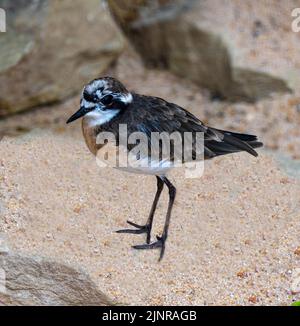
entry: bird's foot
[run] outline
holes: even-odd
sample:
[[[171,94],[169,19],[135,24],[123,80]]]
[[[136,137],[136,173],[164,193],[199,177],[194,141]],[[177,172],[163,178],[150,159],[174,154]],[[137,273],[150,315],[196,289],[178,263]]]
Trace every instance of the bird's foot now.
[[[157,236],[157,241],[153,242],[154,243],[149,243],[141,245],[136,245],[132,246],[133,248],[138,250],[153,249],[160,248],[160,254],[159,261],[161,261],[163,257],[165,250],[165,245],[166,239],[167,237],[163,235],[162,237]]]
[[[136,228],[137,229],[124,229],[116,231],[118,233],[122,233],[137,234],[141,234],[146,233],[147,235],[147,244],[151,243],[150,242],[150,237],[151,229],[150,225],[147,224],[142,226],[143,225],[139,225],[130,221],[127,221],[128,224]]]

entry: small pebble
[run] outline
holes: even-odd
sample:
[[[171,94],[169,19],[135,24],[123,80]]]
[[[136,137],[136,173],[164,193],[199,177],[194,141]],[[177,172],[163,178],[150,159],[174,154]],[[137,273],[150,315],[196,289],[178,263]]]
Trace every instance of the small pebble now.
[[[294,252],[294,254],[300,256],[300,245],[299,248],[298,246]]]
[[[238,277],[241,278],[245,278],[249,275],[248,274],[246,270],[240,270],[237,274]]]
[[[258,298],[255,296],[250,296],[248,299],[248,301],[254,304],[258,302]]]

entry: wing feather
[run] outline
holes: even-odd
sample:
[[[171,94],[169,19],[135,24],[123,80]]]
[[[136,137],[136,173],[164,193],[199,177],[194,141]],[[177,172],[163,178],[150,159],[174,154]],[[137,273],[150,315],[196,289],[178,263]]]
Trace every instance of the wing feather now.
[[[150,141],[151,132],[166,132],[170,134],[174,132],[178,132],[182,134],[185,132],[191,132],[193,133],[204,132],[204,155],[206,159],[212,158],[216,156],[242,151],[246,151],[252,155],[257,156],[256,151],[252,148],[261,147],[262,143],[258,142],[256,136],[231,132],[208,127],[204,123],[191,113],[183,108],[173,103],[168,102],[158,97],[152,97],[133,94],[134,100],[121,117],[117,123],[126,123],[128,128],[128,133],[139,131],[145,133],[148,137]],[[197,154],[193,153],[193,158]]]

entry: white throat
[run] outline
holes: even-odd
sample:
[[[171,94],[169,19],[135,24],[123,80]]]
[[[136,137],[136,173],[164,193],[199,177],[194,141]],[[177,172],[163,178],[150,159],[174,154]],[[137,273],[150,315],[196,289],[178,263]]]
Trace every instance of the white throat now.
[[[94,110],[88,113],[84,116],[84,119],[87,123],[89,127],[101,126],[102,125],[112,120],[120,111],[121,110],[115,109],[110,109],[106,110],[96,109],[98,110]]]

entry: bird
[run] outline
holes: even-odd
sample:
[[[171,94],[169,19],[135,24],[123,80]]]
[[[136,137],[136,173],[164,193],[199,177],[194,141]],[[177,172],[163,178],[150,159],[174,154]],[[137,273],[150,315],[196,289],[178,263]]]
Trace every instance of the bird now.
[[[84,86],[80,101],[80,108],[67,120],[68,124],[82,117],[82,131],[87,146],[91,153],[97,156],[97,152],[109,145],[109,141],[98,143],[97,138],[102,132],[109,132],[116,137],[116,148],[120,148],[120,136],[118,132],[121,124],[127,126],[128,135],[138,132],[146,136],[147,148],[151,148],[151,134],[165,132],[169,133],[176,132],[182,135],[187,132],[194,133],[202,133],[204,140],[203,159],[208,160],[223,155],[239,152],[246,152],[256,157],[258,153],[254,150],[264,145],[255,135],[245,134],[218,129],[208,126],[187,110],[175,104],[158,97],[142,95],[128,90],[120,81],[112,77],[102,77],[93,80]],[[145,243],[132,246],[136,250],[156,249],[160,250],[159,261],[164,257],[166,242],[168,235],[172,210],[176,195],[176,188],[166,175],[174,166],[174,148],[171,154],[169,159],[159,156],[154,163],[149,153],[145,157],[139,152],[136,156],[137,161],[143,160],[149,163],[141,168],[135,165],[127,167],[115,167],[129,172],[152,175],[156,177],[157,187],[154,199],[146,222],[143,226],[128,220],[129,228],[116,231],[117,233],[146,234]],[[156,236],[156,240],[151,243],[151,232],[155,213],[164,185],[168,188],[169,197],[164,226],[160,236]],[[190,160],[196,159],[197,149],[192,142],[192,156]],[[127,153],[133,149],[133,145],[127,144]],[[161,143],[158,151],[161,152]]]

